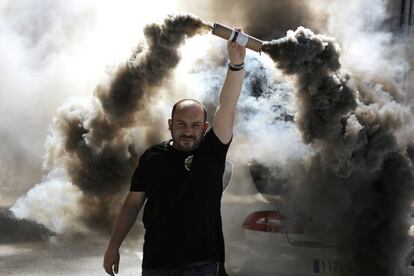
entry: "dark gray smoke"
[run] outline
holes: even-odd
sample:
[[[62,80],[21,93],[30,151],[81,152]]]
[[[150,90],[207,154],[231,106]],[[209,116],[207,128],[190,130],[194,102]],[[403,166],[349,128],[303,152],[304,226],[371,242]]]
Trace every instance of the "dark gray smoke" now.
[[[172,16],[164,20],[164,24],[150,24],[145,27],[144,32],[146,39],[146,49],[140,46],[132,56],[127,64],[119,68],[111,84],[107,88],[99,87],[97,90],[97,95],[101,102],[105,112],[108,114],[110,121],[122,127],[132,126],[134,124],[133,115],[139,110],[145,108],[145,95],[154,87],[160,86],[162,81],[178,63],[180,59],[178,49],[187,37],[191,37],[198,33],[209,31],[211,27],[199,19],[189,15],[181,15],[179,16]]]
[[[27,242],[44,240],[51,237],[53,234],[52,232],[42,225],[29,220],[21,219],[23,220],[16,219],[10,211],[4,208],[0,208],[0,244],[11,244],[23,242]]]
[[[333,39],[320,35],[316,35],[308,29],[301,27],[294,32],[290,30],[285,38],[265,43],[263,49],[284,73],[296,76],[297,114],[296,121],[304,142],[314,148],[314,153],[295,173],[297,185],[295,195],[299,210],[304,217],[317,227],[318,232],[335,238],[335,242],[341,246],[346,254],[350,254],[354,260],[356,275],[395,275],[398,268],[402,248],[407,241],[408,224],[406,215],[410,205],[413,188],[413,168],[405,146],[399,143],[395,133],[413,117],[408,109],[396,103],[389,95],[382,98],[362,93],[348,83],[349,77],[340,73],[339,48]]]
[[[190,37],[208,28],[202,21],[191,16],[185,15],[168,17],[162,24],[152,24],[145,27],[144,32],[146,39],[146,47],[139,47],[132,55],[129,61],[118,68],[111,83],[107,86],[99,86],[96,91],[96,95],[102,107],[103,114],[97,114],[92,118],[69,122],[66,129],[66,145],[67,153],[73,156],[75,161],[68,169],[75,184],[80,186],[83,191],[95,194],[109,194],[119,189],[118,183],[123,183],[129,179],[131,170],[128,159],[137,157],[134,149],[125,145],[122,140],[125,135],[125,129],[141,123],[151,114],[150,109],[146,105],[150,97],[156,94],[156,88],[161,85],[162,81],[179,62],[178,48],[184,41],[186,37]],[[143,114],[138,114],[142,120],[137,120],[136,115],[140,110],[148,110]],[[100,151],[93,152],[98,146]]]
[[[154,116],[151,109],[151,101],[163,83],[180,60],[178,48],[183,44],[186,38],[210,30],[210,26],[195,17],[185,14],[167,17],[161,24],[150,24],[145,27],[144,32],[146,43],[138,46],[126,63],[118,67],[109,83],[105,85],[98,86],[95,92],[96,97],[88,102],[74,101],[66,104],[59,110],[52,127],[52,132],[48,139],[48,151],[46,163],[47,168],[52,171],[57,167],[62,167],[72,184],[78,187],[85,196],[81,201],[83,205],[82,216],[88,225],[100,226],[104,229],[110,229],[112,225],[111,220],[115,212],[112,207],[119,198],[119,192],[126,188],[133,170],[137,163],[137,157],[141,149],[133,146],[129,129],[135,127],[149,127],[148,134],[150,138],[143,142],[154,142],[160,139],[160,129],[158,124],[154,124]]]

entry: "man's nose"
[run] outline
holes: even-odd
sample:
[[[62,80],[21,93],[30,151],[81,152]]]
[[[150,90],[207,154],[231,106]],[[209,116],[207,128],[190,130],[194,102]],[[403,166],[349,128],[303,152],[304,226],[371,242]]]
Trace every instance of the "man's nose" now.
[[[192,133],[194,129],[193,128],[191,125],[187,125],[189,126],[186,126],[184,130],[186,134],[187,133]]]

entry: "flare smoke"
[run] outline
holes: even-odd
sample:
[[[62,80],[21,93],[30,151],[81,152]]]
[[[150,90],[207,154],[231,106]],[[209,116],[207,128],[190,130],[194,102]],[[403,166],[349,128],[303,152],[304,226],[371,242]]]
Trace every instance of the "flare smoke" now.
[[[156,89],[160,87],[180,60],[178,48],[182,45],[186,38],[210,30],[210,27],[199,19],[189,15],[168,16],[161,24],[151,24],[146,26],[144,30],[146,44],[139,45],[126,63],[118,67],[109,84],[97,86],[95,96],[90,102],[72,101],[62,106],[54,120],[47,144],[47,157],[45,163],[46,169],[52,173],[57,168],[62,167],[72,184],[78,187],[83,194],[82,201],[84,205],[81,212],[81,216],[89,225],[100,226],[107,231],[112,225],[111,216],[115,214],[111,207],[114,200],[118,200],[119,192],[128,184],[132,171],[135,167],[138,153],[141,149],[134,147],[130,137],[129,128],[136,127],[146,127],[150,129],[147,133],[147,140],[156,139],[160,134],[151,130],[159,131],[158,126],[150,125],[154,119],[148,104],[156,93]],[[24,197],[17,201],[16,205],[12,209],[17,216],[26,203]],[[143,146],[153,141],[145,141]]]
[[[413,182],[412,164],[407,155],[406,144],[400,143],[394,133],[403,125],[413,122],[410,110],[392,100],[374,101],[375,97],[367,97],[360,91],[349,84],[349,77],[340,72],[339,47],[332,38],[321,35],[316,35],[308,29],[301,27],[294,32],[290,30],[285,38],[265,43],[262,48],[286,74],[295,75],[298,112],[296,119],[297,125],[302,134],[303,141],[314,149],[314,153],[300,168],[295,171],[296,185],[295,195],[299,210],[305,218],[312,220],[320,233],[336,237],[336,241],[353,258],[357,275],[393,275],[397,272],[402,247],[406,241],[408,226],[405,217],[410,205]]]

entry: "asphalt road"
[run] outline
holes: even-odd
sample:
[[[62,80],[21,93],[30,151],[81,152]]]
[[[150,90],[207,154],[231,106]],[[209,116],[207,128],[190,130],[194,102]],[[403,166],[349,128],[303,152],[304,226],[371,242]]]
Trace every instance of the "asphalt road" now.
[[[92,240],[83,238],[69,241],[40,241],[27,243],[9,244],[0,244],[0,275],[54,275],[86,275],[90,276],[99,275],[106,275],[102,266],[103,256],[107,242],[104,238]],[[142,258],[141,245],[137,242],[129,242],[121,247],[121,259],[119,275],[140,275]]]

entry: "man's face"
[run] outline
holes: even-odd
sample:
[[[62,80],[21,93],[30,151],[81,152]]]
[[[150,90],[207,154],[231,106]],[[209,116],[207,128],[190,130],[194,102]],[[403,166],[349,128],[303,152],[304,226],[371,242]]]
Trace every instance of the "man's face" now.
[[[175,112],[172,119],[168,121],[173,141],[173,145],[176,149],[189,152],[196,149],[200,144],[203,138],[205,132],[209,124],[204,122],[204,112],[202,108],[198,104],[191,102],[182,102],[179,106]]]

